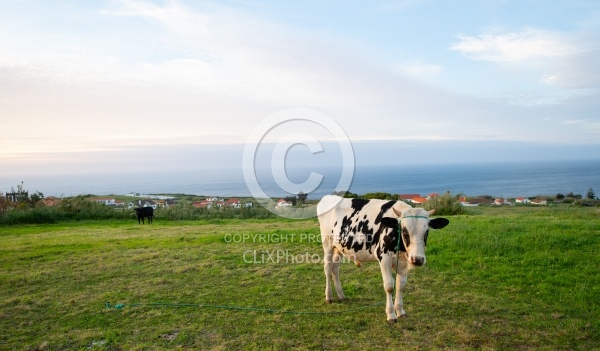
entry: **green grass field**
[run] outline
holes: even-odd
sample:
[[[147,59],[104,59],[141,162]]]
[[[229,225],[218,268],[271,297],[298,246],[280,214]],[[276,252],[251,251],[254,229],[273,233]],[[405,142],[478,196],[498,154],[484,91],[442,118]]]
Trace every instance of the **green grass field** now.
[[[386,324],[383,301],[385,296],[378,264],[370,263],[358,268],[351,263],[342,264],[341,273],[347,300],[329,305],[324,302],[324,276],[321,262],[313,262],[322,255],[317,220],[285,220],[157,221],[151,226],[138,225],[136,221],[96,221],[0,227],[0,350],[88,350],[229,349],[372,350],[393,349],[424,350],[600,350],[600,211],[596,208],[538,207],[473,209],[471,215],[450,217],[450,226],[429,236],[426,266],[412,271],[403,300],[409,317],[393,325]],[[320,312],[324,314],[286,313],[207,307],[199,304],[303,312]],[[106,308],[105,303],[124,304],[124,308]],[[157,302],[184,305],[148,305]],[[379,303],[374,307],[344,312]]]

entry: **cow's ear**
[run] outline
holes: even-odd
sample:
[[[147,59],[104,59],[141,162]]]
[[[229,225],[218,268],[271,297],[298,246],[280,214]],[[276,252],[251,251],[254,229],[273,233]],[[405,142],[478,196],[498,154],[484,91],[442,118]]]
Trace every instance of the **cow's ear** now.
[[[435,218],[431,219],[428,226],[434,229],[441,229],[445,227],[449,224],[449,220],[445,218],[440,218]]]
[[[393,228],[398,228],[398,219],[390,217],[383,217],[381,221],[382,225],[386,227]]]

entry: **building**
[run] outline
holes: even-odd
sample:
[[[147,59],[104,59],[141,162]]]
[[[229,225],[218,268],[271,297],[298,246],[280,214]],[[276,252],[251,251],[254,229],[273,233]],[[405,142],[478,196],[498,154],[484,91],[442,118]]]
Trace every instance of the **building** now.
[[[225,206],[228,207],[237,208],[241,208],[241,202],[240,200],[236,198],[232,198],[225,201]]]
[[[423,197],[422,198],[420,194],[400,194],[398,198],[402,201],[409,202],[415,204],[422,204],[427,203],[428,199]],[[431,194],[434,195],[436,194]]]
[[[159,206],[158,205],[155,201],[149,199],[143,199],[139,200],[136,200],[128,203],[128,208],[153,207],[151,208],[155,209]]]
[[[213,205],[214,204],[210,201],[204,200],[199,202],[195,202],[191,205],[194,207],[197,208],[211,208]]]
[[[88,200],[92,201],[109,206],[117,206],[117,203],[115,199],[110,197],[93,197],[88,199]]]
[[[279,199],[277,202],[276,207],[278,208],[287,207],[291,207],[293,205],[292,203],[288,201],[283,199]]]

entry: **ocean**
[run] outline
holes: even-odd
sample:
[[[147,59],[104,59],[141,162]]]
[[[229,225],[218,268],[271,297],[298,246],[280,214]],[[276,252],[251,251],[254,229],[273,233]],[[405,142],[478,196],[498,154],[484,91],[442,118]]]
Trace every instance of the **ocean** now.
[[[354,193],[385,192],[396,194],[413,193],[424,195],[449,191],[454,194],[462,193],[468,196],[487,195],[498,197],[509,197],[566,194],[571,192],[585,196],[590,187],[600,194],[600,159],[586,161],[485,163],[357,167],[349,190]],[[46,196],[56,196],[63,197],[84,194],[107,195],[123,195],[133,192],[145,194],[174,193],[229,197],[252,197],[240,168],[206,171],[172,171],[134,172],[76,175],[60,175],[9,177],[0,175],[0,191],[8,192],[23,181],[25,189],[31,192],[40,191]],[[322,176],[320,186],[309,193],[308,199],[317,199],[335,190],[341,170],[323,168],[313,171]],[[269,197],[280,197],[290,195],[281,189],[267,171],[258,171],[259,185]],[[288,170],[288,177],[292,183],[301,183],[309,177],[311,170],[305,169]]]

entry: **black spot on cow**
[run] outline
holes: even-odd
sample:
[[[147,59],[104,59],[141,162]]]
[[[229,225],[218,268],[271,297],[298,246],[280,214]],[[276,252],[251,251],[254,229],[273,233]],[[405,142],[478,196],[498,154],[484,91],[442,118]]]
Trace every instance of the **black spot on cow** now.
[[[383,226],[394,229],[397,229],[399,225],[397,219],[389,217],[385,217],[381,219],[381,222]]]
[[[151,207],[143,207],[141,208],[134,208],[138,220],[138,224],[140,224],[140,219],[142,224],[145,224],[144,219],[144,218],[148,218],[149,225],[150,224],[151,224],[153,220],[153,208]]]
[[[370,200],[364,199],[352,199],[351,203],[351,207],[357,212],[361,211],[362,209]]]
[[[400,246],[398,246],[399,240],[398,230],[394,228],[387,228],[383,230],[387,232],[385,234],[384,232],[382,249],[384,254],[389,252],[393,252],[395,253],[399,251],[404,252],[406,251],[400,240]]]
[[[383,217],[386,212],[395,204],[396,204],[396,201],[390,201],[382,205],[380,211],[375,220],[374,223],[374,224],[378,225],[377,224],[381,223]]]

